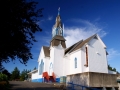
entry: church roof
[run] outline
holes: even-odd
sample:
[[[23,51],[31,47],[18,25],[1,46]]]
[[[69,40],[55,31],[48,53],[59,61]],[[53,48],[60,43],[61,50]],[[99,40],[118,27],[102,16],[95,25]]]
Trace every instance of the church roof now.
[[[65,48],[66,48],[66,46],[65,41],[66,41],[63,36],[57,35],[53,37],[51,41],[51,46],[58,46],[61,42],[62,47]]]
[[[45,46],[43,46],[44,53],[45,57],[50,57],[50,52],[49,47]]]
[[[70,53],[79,49],[83,47],[81,46],[83,46],[87,43],[93,38],[97,38],[96,37],[97,34],[94,35],[90,37],[85,40],[81,40],[69,47],[65,50],[65,54]],[[62,41],[65,41],[64,37],[57,35],[54,37],[53,38],[51,41],[51,45],[54,46],[58,46],[61,40],[61,43],[64,48],[67,46],[65,45],[64,44]],[[45,55],[45,57],[50,57],[50,52],[49,48],[51,47],[43,46],[43,50]],[[108,55],[108,53],[106,50],[106,55]]]
[[[54,39],[63,40],[61,41],[66,41],[63,36],[57,35],[53,37],[51,41],[51,43]]]
[[[83,41],[84,40],[80,40],[80,41],[74,44],[65,50],[65,54],[69,52],[73,52],[72,51],[77,45]]]
[[[92,36],[83,41],[84,40],[81,40],[68,48],[65,50],[65,54],[67,54],[69,52],[70,53],[80,48],[86,43],[87,43],[93,38],[97,35],[96,34]]]

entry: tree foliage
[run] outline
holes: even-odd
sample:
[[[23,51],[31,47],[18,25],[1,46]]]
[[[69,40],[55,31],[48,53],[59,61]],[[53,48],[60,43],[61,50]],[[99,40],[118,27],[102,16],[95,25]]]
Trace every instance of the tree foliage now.
[[[11,74],[11,79],[14,80],[21,78],[20,77],[20,72],[18,68],[16,67],[15,67]]]
[[[36,66],[35,68],[32,70],[36,70]]]
[[[0,73],[0,81],[8,81],[7,75],[6,75],[2,73]]]
[[[112,70],[111,71],[113,70],[111,66],[109,64],[108,66],[108,70]]]
[[[2,71],[2,74],[5,74],[7,76],[8,80],[10,80],[11,74],[10,72],[9,74],[9,71],[5,69]]]
[[[33,1],[29,1],[29,2],[25,0],[2,0],[0,4],[6,7],[1,11],[1,15],[3,19],[1,19],[1,23],[0,28],[1,28],[0,37],[0,66],[2,62],[9,62],[11,58],[11,60],[15,60],[17,57],[21,63],[26,64],[29,59],[32,59],[32,55],[31,51],[30,51],[34,41],[35,42],[36,42],[34,34],[35,33],[38,31],[41,31],[41,29],[37,23],[42,15],[42,7],[41,9],[37,9],[36,6],[38,3]]]
[[[117,68],[114,68],[109,65],[108,66],[108,70],[113,71],[118,73],[116,74],[120,73],[115,69]]]
[[[23,80],[21,81],[26,80],[27,80],[28,76],[27,72],[28,74],[30,71],[26,69],[25,71],[25,69],[21,72],[20,76],[20,80]]]
[[[1,73],[4,69],[3,65],[2,67],[2,62],[0,60],[0,71]]]

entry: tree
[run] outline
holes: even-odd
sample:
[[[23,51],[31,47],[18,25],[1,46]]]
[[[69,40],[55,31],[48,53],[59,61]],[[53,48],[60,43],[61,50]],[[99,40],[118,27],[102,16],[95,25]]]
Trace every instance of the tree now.
[[[4,69],[3,65],[2,67],[2,62],[0,62],[0,71],[1,73]]]
[[[114,69],[111,71],[115,71],[116,73],[116,68],[112,68]]]
[[[20,72],[18,68],[16,67],[15,67],[11,74],[11,79],[14,80],[21,78],[20,77]]]
[[[11,76],[11,75],[12,74],[7,71],[9,70],[4,69],[2,72],[3,75],[4,73],[7,77],[9,81]]]
[[[108,66],[108,70],[111,70],[112,72],[112,68],[109,64]]]
[[[1,10],[1,16],[2,16],[0,28],[2,29],[0,33],[0,65],[2,65],[2,62],[7,62],[5,63],[15,60],[17,57],[22,64],[26,64],[29,59],[32,59],[32,55],[31,51],[30,51],[34,41],[35,43],[36,41],[34,34],[39,31],[43,31],[42,30],[38,24],[36,23],[39,22],[40,17],[42,17],[42,7],[41,9],[37,9],[36,6],[38,3],[33,1],[23,0],[2,0],[0,4],[3,5],[5,5],[5,8]]]
[[[35,68],[32,70],[36,70],[36,66]]]
[[[27,73],[29,73],[27,72],[29,71],[24,69],[21,73],[20,77],[20,81],[21,79],[22,81],[27,79],[28,77]]]
[[[114,68],[109,65],[108,66],[108,70],[116,72],[118,74],[120,73],[115,69],[117,68]]]
[[[20,76],[20,80],[24,81],[22,80],[27,80],[28,78],[28,74],[26,74],[30,72],[30,70],[25,69],[21,72]]]

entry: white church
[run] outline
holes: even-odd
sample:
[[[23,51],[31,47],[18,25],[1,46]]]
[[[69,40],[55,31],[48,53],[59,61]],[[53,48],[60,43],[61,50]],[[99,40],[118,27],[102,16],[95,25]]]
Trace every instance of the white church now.
[[[108,69],[107,56],[106,46],[99,36],[96,34],[90,37],[85,40],[81,40],[77,42],[71,46],[67,48],[66,45],[66,41],[63,35],[64,27],[61,21],[60,12],[60,10],[58,10],[58,14],[56,18],[56,21],[52,29],[52,37],[49,46],[42,46],[42,48],[41,48],[38,60],[38,69],[31,72],[28,74],[31,74],[31,81],[34,82],[60,82],[60,78],[62,77],[66,77],[67,75],[78,74],[76,73],[92,72],[105,73],[109,73]]]

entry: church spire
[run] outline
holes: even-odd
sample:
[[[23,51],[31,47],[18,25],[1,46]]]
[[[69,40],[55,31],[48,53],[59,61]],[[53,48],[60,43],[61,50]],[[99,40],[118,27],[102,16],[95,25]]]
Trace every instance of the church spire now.
[[[63,36],[63,26],[61,21],[60,12],[60,6],[58,9],[58,14],[56,18],[56,21],[52,29],[52,36],[53,38],[56,34],[57,35]]]

